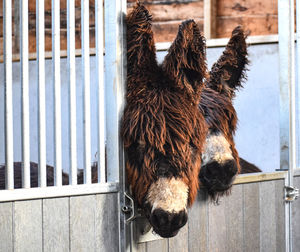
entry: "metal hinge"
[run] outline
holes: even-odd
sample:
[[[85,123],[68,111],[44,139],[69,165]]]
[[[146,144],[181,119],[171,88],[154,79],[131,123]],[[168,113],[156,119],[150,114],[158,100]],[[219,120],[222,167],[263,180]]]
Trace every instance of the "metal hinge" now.
[[[285,200],[288,202],[292,202],[296,200],[299,196],[299,189],[295,187],[289,186],[285,186]]]
[[[129,201],[129,205],[125,204],[121,209],[124,214],[130,214],[130,215],[126,220],[126,222],[127,224],[134,220],[137,216],[135,208],[134,198],[133,200],[132,196],[125,192],[124,194],[125,198],[127,198]],[[126,199],[125,200],[126,202]]]

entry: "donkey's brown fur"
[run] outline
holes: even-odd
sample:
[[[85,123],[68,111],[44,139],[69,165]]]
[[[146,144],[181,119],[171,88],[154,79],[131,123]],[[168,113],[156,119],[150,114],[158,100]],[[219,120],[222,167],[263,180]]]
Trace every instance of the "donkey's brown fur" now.
[[[216,63],[213,65],[206,83],[206,87],[202,93],[200,104],[201,109],[205,110],[205,118],[210,131],[223,133],[230,146],[237,168],[237,174],[241,172],[238,152],[237,152],[234,141],[234,136],[237,126],[237,115],[232,103],[235,96],[235,92],[242,87],[242,83],[246,80],[246,68],[249,63],[248,58],[246,39],[246,36],[242,28],[239,26],[233,30],[232,35],[223,53]],[[207,171],[204,166],[200,174],[200,180],[206,187],[210,196],[215,199],[229,192],[232,182],[231,178],[236,174],[232,171],[224,171],[225,167],[219,166],[221,167],[209,167],[210,171]],[[222,189],[220,185],[226,189],[227,190]]]
[[[127,15],[127,42],[128,52],[127,57],[128,61],[127,76],[127,105],[124,112],[122,130],[124,145],[128,155],[128,160],[126,164],[127,177],[133,193],[137,201],[141,205],[151,184],[162,176],[168,177],[175,176],[183,179],[189,188],[189,205],[195,200],[199,183],[198,176],[200,165],[200,155],[206,134],[206,125],[198,105],[206,71],[204,39],[200,34],[198,27],[193,21],[187,21],[181,25],[177,38],[171,47],[163,65],[157,65],[153,35],[151,28],[151,17],[146,8],[138,3],[134,11]],[[171,168],[165,171],[158,167],[165,161]],[[191,150],[197,155],[191,155]]]

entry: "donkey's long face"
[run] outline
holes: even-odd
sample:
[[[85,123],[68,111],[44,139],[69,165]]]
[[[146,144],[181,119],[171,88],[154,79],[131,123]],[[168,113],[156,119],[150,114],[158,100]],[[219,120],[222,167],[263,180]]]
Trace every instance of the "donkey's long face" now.
[[[227,45],[225,50],[222,55],[213,66],[210,72],[210,76],[205,84],[205,88],[202,92],[200,106],[205,112],[205,118],[209,128],[209,132],[207,136],[205,146],[202,155],[202,165],[200,175],[200,181],[206,188],[210,196],[215,199],[229,191],[235,176],[240,171],[239,158],[233,139],[237,124],[237,115],[232,103],[232,100],[235,95],[235,91],[240,87],[242,82],[246,77],[245,71],[248,63],[247,54],[246,37],[241,27],[237,27],[233,30],[231,38]]]
[[[161,66],[157,65],[153,35],[151,29],[151,17],[146,9],[138,3],[127,17],[127,70],[127,103],[124,113],[122,129],[122,134],[127,155],[126,167],[128,179],[133,195],[153,227],[155,232],[164,237],[171,237],[177,234],[178,230],[187,222],[187,207],[192,204],[196,196],[199,182],[198,177],[201,164],[201,153],[207,130],[205,120],[198,106],[206,72],[205,53],[205,44],[198,27],[194,21],[186,21],[181,25],[177,36]]]

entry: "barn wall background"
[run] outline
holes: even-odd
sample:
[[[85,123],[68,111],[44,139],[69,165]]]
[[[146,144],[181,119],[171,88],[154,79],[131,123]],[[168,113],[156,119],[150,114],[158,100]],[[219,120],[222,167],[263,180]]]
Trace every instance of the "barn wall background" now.
[[[278,71],[278,44],[266,44],[264,45],[254,45],[249,47],[249,55],[251,63],[249,67],[248,78],[244,88],[239,91],[235,100],[235,106],[238,113],[239,121],[238,130],[235,139],[240,156],[257,165],[264,171],[273,171],[279,168],[279,94]],[[36,61],[30,61],[30,112],[31,120],[30,124],[31,152],[31,161],[38,162],[38,143],[37,114],[37,84]],[[66,59],[62,59],[61,69],[62,105],[62,132],[63,166],[65,171],[69,170],[68,138],[68,89],[67,64]],[[47,164],[52,165],[54,161],[53,154],[53,92],[51,75],[52,69],[52,60],[46,60],[46,77],[47,127]],[[76,58],[77,70],[76,82],[77,84],[77,112],[78,116],[77,121],[78,129],[77,133],[78,149],[78,167],[83,169],[83,156],[79,154],[83,152],[82,92],[81,57]],[[92,144],[91,161],[96,160],[97,145],[96,96],[96,80],[92,77],[96,74],[95,63],[95,57],[91,57],[91,106]],[[13,67],[14,95],[13,99],[14,105],[14,121],[21,121],[21,112],[20,97],[21,93],[20,74],[20,66],[19,62],[14,62]],[[4,163],[4,91],[3,80],[0,83],[0,163]],[[21,161],[21,124],[15,124],[14,131],[15,161]],[[208,64],[210,67],[221,54],[224,48],[208,48],[207,52]],[[161,61],[166,52],[158,52],[158,60]],[[0,78],[3,78],[3,64],[0,64]]]
[[[242,0],[238,1],[232,0],[213,0],[214,10],[212,14],[213,24],[212,38],[220,38],[229,37],[233,28],[238,24],[242,25],[249,31],[251,35],[260,35],[277,34],[278,30],[277,17],[278,19],[277,0],[262,1],[258,0]],[[204,9],[203,0],[141,0],[150,11],[153,16],[153,29],[155,36],[156,42],[165,42],[172,41],[176,35],[178,25],[184,20],[189,19],[193,19],[199,24],[201,29],[203,29],[203,25]],[[36,29],[36,11],[35,0],[29,0],[29,52],[36,53],[36,43],[35,39]],[[45,51],[51,51],[51,0],[45,0]],[[66,0],[60,0],[61,11],[60,15],[61,23],[61,49],[66,51],[67,43],[67,19]],[[90,44],[91,48],[95,48],[95,0],[89,0],[90,8]],[[78,50],[81,46],[80,0],[75,0],[76,10],[76,20],[75,24],[76,34],[76,47]],[[2,8],[4,0],[0,0],[0,55],[3,55],[3,13]],[[18,41],[18,26],[14,26],[13,33],[13,41],[14,43],[13,52],[18,53],[19,44]],[[14,6],[14,2],[19,0],[13,0],[13,24],[18,24],[18,20],[15,16],[17,10]],[[128,11],[133,5],[136,0],[127,0]]]

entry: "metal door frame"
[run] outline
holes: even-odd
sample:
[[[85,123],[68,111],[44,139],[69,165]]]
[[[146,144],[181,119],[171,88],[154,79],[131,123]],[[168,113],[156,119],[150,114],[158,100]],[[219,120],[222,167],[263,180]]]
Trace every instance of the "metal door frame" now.
[[[279,46],[279,72],[280,94],[280,170],[288,170],[288,176],[285,182],[285,186],[293,186],[294,171],[296,168],[296,98],[295,57],[295,37],[294,0],[278,0],[278,24]],[[286,225],[286,251],[293,251],[292,242],[292,202],[287,202],[285,207]],[[297,41],[300,42],[300,27],[299,22],[297,22]],[[298,42],[297,45],[297,58],[300,59],[300,46]],[[300,21],[300,11],[297,11],[297,20]],[[299,0],[297,0],[297,10],[299,9]],[[298,64],[298,69],[300,69],[299,62]]]
[[[119,187],[119,203],[118,207],[119,213],[119,251],[131,251],[131,225],[126,224],[126,214],[122,212],[122,208],[125,204],[126,181],[125,166],[125,161],[123,143],[120,134],[121,120],[123,112],[125,101],[126,64],[126,36],[125,21],[127,2],[126,0],[106,0],[104,5],[105,17],[105,56],[106,110],[106,130],[107,148],[106,152],[107,156],[107,171],[119,171],[118,175]]]

